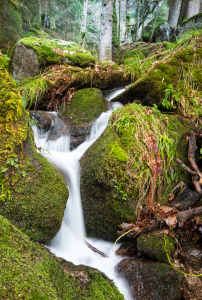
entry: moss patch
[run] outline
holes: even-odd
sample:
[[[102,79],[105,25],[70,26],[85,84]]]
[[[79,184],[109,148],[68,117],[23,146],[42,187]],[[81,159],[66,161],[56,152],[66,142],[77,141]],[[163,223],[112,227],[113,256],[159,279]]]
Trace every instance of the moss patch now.
[[[149,145],[149,141],[153,141],[157,148],[160,156],[162,176],[160,174],[156,183],[156,195],[161,203],[166,202],[168,193],[176,184],[180,180],[187,181],[187,175],[175,164],[175,158],[180,156],[183,161],[187,162],[187,146],[185,136],[188,129],[193,128],[186,119],[181,119],[176,116],[168,116],[160,114],[146,107],[134,103],[114,112],[105,131],[100,137],[86,152],[81,159],[81,194],[87,231],[88,236],[98,237],[110,240],[116,239],[116,226],[127,220],[127,218],[134,220],[139,206],[143,203],[149,190],[150,184],[153,180],[152,169],[152,162],[157,159],[153,151]]]
[[[74,42],[69,42],[57,40],[57,39],[53,40],[45,39],[34,37],[26,37],[28,38],[21,39],[20,42],[29,48],[32,48],[37,54],[38,59],[40,64],[40,68],[44,69],[45,68],[51,65],[58,64],[66,64],[84,67],[90,66],[94,66],[95,62],[95,58],[88,52],[84,50],[78,45]],[[15,47],[12,54],[15,55]]]
[[[165,249],[164,233],[160,233],[156,232],[155,233],[147,234],[139,236],[137,240],[137,244],[138,250],[140,250],[150,257],[156,259],[160,261],[167,261],[167,254],[170,256],[174,250],[175,249],[175,245],[176,243],[174,239],[169,236],[166,239],[167,248]]]
[[[41,246],[32,242],[27,236],[17,229],[0,215],[0,245],[1,249],[0,264],[0,292],[2,299],[18,299],[20,298],[30,300],[42,299],[45,300],[52,299],[56,300],[63,299],[81,300],[88,299],[124,299],[112,282],[104,274],[93,268],[82,266],[76,266],[60,258],[56,257],[47,250]]]
[[[68,199],[68,190],[60,174],[48,163],[46,159],[36,152],[33,141],[33,134],[29,122],[29,116],[22,104],[21,98],[16,89],[15,82],[11,80],[9,75],[3,66],[0,63],[0,79],[1,77],[0,87],[0,150],[0,214],[4,216],[35,240],[46,242],[51,240],[60,228],[67,199]]]
[[[61,105],[59,113],[59,117],[67,123],[71,125],[71,127],[72,127],[88,123],[88,125],[93,122],[99,117],[101,113],[106,111],[108,107],[108,102],[104,97],[101,90],[94,88],[87,88],[89,89],[84,89],[77,91],[71,100],[70,105],[66,105],[65,107],[65,111],[63,113],[63,104]]]
[[[133,102],[134,98],[140,100],[145,105],[151,105],[155,104],[160,105],[165,97],[171,104],[172,110],[174,109],[186,116],[194,114],[197,116],[198,112],[195,108],[195,104],[201,104],[202,85],[201,76],[202,42],[202,38],[201,35],[196,38],[190,38],[186,41],[180,41],[174,52],[170,54],[168,58],[154,65],[143,77],[139,79],[124,92],[112,100],[123,103]],[[174,92],[169,92],[166,97],[166,92],[170,85],[172,85]],[[178,101],[175,100],[174,95],[175,93],[178,97]],[[163,106],[159,106],[164,110]]]

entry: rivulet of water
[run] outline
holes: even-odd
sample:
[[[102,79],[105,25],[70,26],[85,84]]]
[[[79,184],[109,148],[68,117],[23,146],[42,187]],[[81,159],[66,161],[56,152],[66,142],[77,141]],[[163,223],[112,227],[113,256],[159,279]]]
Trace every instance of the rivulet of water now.
[[[40,132],[35,125],[33,128],[37,147],[42,147],[48,150],[50,153],[45,151],[43,154],[60,172],[64,179],[69,189],[69,198],[66,207],[62,224],[60,230],[48,248],[57,256],[72,262],[77,265],[82,264],[96,268],[105,273],[109,278],[113,279],[120,291],[124,296],[126,300],[130,300],[131,298],[128,287],[125,281],[117,276],[115,272],[115,267],[122,258],[117,256],[112,250],[113,246],[113,243],[104,241],[99,239],[90,239],[86,237],[80,192],[80,165],[79,161],[81,157],[85,152],[96,140],[101,134],[107,126],[109,118],[113,110],[122,105],[118,103],[113,103],[112,108],[108,111],[104,113],[96,120],[91,129],[90,135],[87,137],[85,142],[72,151],[70,151],[70,133],[60,137],[56,140],[47,141],[48,133]],[[87,247],[85,240],[98,249],[108,255],[108,258],[104,258]],[[57,116],[54,112],[53,125],[57,120]],[[111,94],[109,99],[112,99]]]

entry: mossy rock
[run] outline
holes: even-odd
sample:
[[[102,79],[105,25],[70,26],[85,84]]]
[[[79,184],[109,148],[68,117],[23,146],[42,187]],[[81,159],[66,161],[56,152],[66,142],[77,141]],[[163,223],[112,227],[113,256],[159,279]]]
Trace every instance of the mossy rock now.
[[[145,254],[151,258],[161,261],[168,261],[167,254],[170,256],[173,252],[175,250],[175,246],[176,242],[173,238],[169,236],[165,236],[165,240],[164,239],[164,233],[160,232],[154,232],[156,233],[144,234],[139,236],[137,240],[137,248]],[[166,244],[165,246],[165,241],[166,239]]]
[[[83,142],[84,142],[87,135],[90,131],[90,129],[94,121],[100,116],[102,112],[106,112],[108,108],[108,101],[105,99],[101,90],[94,88],[88,88],[86,89],[78,90],[74,95],[71,100],[70,105],[66,105],[64,111],[64,104],[61,105],[58,115],[63,121],[68,126],[71,133],[71,138],[70,143],[72,148],[76,147]]]
[[[133,63],[134,63],[134,61],[138,59],[138,60],[142,60],[146,57],[145,56],[140,50],[134,49],[132,50],[130,50],[126,51],[126,52],[123,59],[122,63],[125,65],[127,65]]]
[[[4,216],[13,224],[21,229],[33,239],[42,242],[48,242],[54,237],[60,228],[62,221],[65,208],[69,193],[65,183],[56,169],[40,154],[34,149],[34,137],[29,122],[29,113],[24,109],[20,95],[16,92],[16,84],[11,79],[8,73],[2,65],[0,60],[0,76],[1,80],[0,85],[0,149],[0,214]]]
[[[147,26],[144,27],[142,34],[142,38],[144,42],[149,42],[152,32],[154,23],[155,22],[155,18],[151,20],[147,25]],[[157,37],[160,26],[166,22],[166,20],[159,16],[157,18],[155,27],[153,36],[152,41],[156,41],[155,40]]]
[[[30,117],[30,118],[34,119],[37,123],[38,124],[38,128],[43,131],[47,131],[51,128],[52,122],[52,120],[50,116],[47,112],[43,111],[29,111]]]
[[[67,299],[71,300],[98,299],[124,299],[123,295],[119,292],[117,288],[107,276],[99,271],[90,267],[82,266],[76,266],[71,263],[56,257],[45,248],[33,242],[23,233],[0,215],[0,245],[1,249],[0,264],[0,294],[2,299],[21,299],[32,300],[41,299],[45,300],[52,299],[56,300]]]
[[[141,101],[142,104],[151,106],[155,104],[165,111],[167,109],[162,106],[163,99],[167,99],[168,103],[170,102],[171,110],[177,111],[181,114],[187,116],[199,112],[195,109],[195,105],[200,103],[202,92],[202,78],[201,73],[202,65],[201,61],[202,55],[202,35],[200,35],[196,41],[194,37],[185,40],[183,44],[177,47],[173,54],[171,53],[169,57],[163,61],[155,64],[144,76],[139,79],[122,93],[113,99],[113,101],[118,101],[124,104],[132,102],[136,99]],[[177,98],[177,102],[175,99],[175,94]]]
[[[163,115],[157,110],[146,107],[133,103],[126,106],[114,112],[111,117],[108,126],[99,138],[86,152],[81,159],[81,196],[84,213],[84,218],[88,236],[97,237],[114,241],[116,237],[117,226],[128,219],[135,220],[137,212],[140,206],[144,202],[149,189],[150,183],[153,177],[152,172],[152,160],[157,159],[149,145],[149,141],[152,140],[159,154],[162,161],[161,170],[156,183],[156,199],[162,203],[168,202],[167,196],[169,192],[176,184],[179,181],[189,182],[189,178],[181,168],[176,165],[175,161],[176,157],[187,163],[187,154],[186,131],[195,127],[187,120],[177,116]]]
[[[12,54],[10,70],[13,76],[13,78],[19,81],[28,77],[32,77],[38,74],[46,68],[51,65],[60,64],[65,64],[82,67],[93,67],[95,64],[95,58],[88,52],[83,49],[74,42],[70,42],[59,40],[53,40],[45,39],[34,37],[28,37],[22,39],[18,41],[13,50],[13,54]]]
[[[133,299],[161,300],[181,300],[181,288],[182,274],[176,271],[170,266],[163,263],[154,262],[150,260],[144,259],[124,259],[117,265],[116,269],[119,275],[120,276],[127,280],[130,288]]]

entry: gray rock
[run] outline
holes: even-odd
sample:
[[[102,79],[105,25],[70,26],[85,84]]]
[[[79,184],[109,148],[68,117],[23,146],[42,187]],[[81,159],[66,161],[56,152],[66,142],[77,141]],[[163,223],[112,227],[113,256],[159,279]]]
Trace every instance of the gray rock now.
[[[116,270],[120,276],[126,279],[131,289],[131,292],[133,299],[138,300],[181,300],[181,283],[182,275],[174,270],[173,268],[165,264],[161,263],[154,262],[146,259],[124,259],[116,266]]]
[[[156,41],[156,43],[166,41],[171,42],[173,37],[174,31],[174,30],[166,21],[164,24],[160,25],[160,26],[156,35],[155,43]]]
[[[16,46],[13,53],[11,64],[11,72],[14,79],[19,81],[25,78],[37,76],[40,73],[39,68],[40,65],[37,57],[37,53],[31,48],[26,47],[24,44],[19,41],[16,45]]]

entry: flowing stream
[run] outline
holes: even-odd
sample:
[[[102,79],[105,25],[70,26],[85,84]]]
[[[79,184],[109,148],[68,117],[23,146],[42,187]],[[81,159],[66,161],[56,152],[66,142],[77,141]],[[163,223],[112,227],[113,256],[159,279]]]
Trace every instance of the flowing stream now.
[[[131,300],[131,298],[127,284],[124,280],[118,277],[115,272],[115,267],[123,258],[118,256],[112,251],[113,243],[97,239],[87,238],[86,235],[80,193],[80,165],[79,161],[81,157],[90,146],[92,145],[105,129],[108,123],[109,118],[113,110],[123,105],[114,102],[111,109],[104,113],[96,120],[91,129],[90,135],[87,137],[85,142],[72,151],[70,151],[70,134],[61,137],[55,141],[51,140],[47,141],[48,133],[40,132],[36,126],[33,126],[33,130],[35,135],[35,140],[37,147],[41,147],[48,150],[51,153],[44,152],[43,154],[59,171],[67,184],[69,191],[69,198],[67,202],[61,229],[48,247],[56,256],[61,257],[72,262],[76,265],[82,264],[96,268],[103,272],[111,279],[113,279],[120,292],[123,294],[126,300]],[[85,240],[93,246],[108,255],[108,258],[104,258],[87,247]],[[123,91],[123,88],[108,95],[108,101]],[[53,115],[53,126],[56,120],[60,123],[62,121],[57,117],[57,113],[51,113]],[[115,251],[119,246],[117,244]]]

